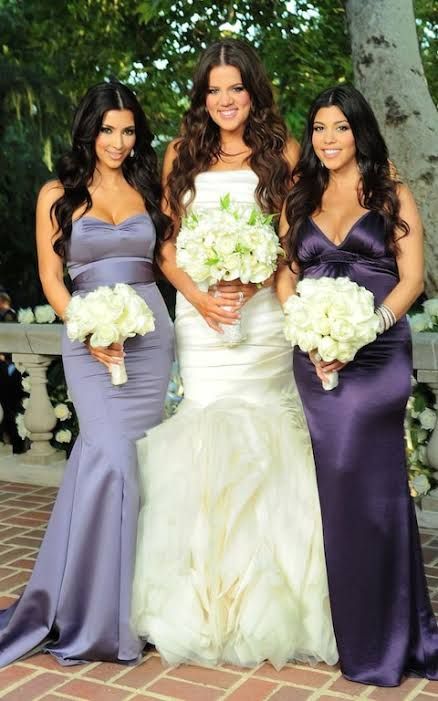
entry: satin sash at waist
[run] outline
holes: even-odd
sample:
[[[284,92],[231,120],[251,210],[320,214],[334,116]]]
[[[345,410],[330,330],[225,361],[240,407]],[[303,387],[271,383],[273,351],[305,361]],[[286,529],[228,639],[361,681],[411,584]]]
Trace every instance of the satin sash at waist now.
[[[94,263],[87,269],[81,272],[72,279],[73,291],[91,291],[99,286],[106,285],[111,286],[118,283],[135,284],[144,284],[153,283],[155,280],[152,263],[149,261],[111,261],[111,259],[104,259]]]

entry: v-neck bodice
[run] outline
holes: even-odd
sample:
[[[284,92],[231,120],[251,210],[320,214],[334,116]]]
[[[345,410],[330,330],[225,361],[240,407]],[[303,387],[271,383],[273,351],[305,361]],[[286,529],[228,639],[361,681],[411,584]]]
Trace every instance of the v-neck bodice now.
[[[376,211],[367,211],[354,223],[340,244],[333,243],[320,227],[309,217],[303,225],[298,235],[297,253],[302,277],[318,278],[323,276],[334,277],[346,276],[371,290],[375,296],[376,302],[380,303],[387,295],[398,281],[398,272],[395,257],[385,242],[384,218]]]

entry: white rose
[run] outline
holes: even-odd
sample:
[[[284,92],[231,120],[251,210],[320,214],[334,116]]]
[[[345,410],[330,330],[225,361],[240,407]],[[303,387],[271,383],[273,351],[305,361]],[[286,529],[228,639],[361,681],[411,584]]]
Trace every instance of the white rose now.
[[[36,306],[34,310],[36,322],[39,323],[52,323],[56,320],[56,315],[53,309],[50,305],[40,305]]]
[[[117,327],[114,323],[107,323],[103,322],[105,323],[100,324],[92,334],[90,337],[90,345],[93,347],[107,347],[113,343],[119,341],[120,335],[119,331]]]
[[[423,428],[430,431],[434,429],[436,422],[436,415],[434,411],[429,408],[425,408],[420,414],[418,418],[422,427]]]
[[[419,443],[423,443],[427,441],[429,436],[428,431],[423,428],[419,428],[416,433],[417,441]]]
[[[72,438],[72,434],[70,430],[67,429],[63,429],[58,431],[55,435],[55,440],[60,443],[70,443]]]
[[[422,495],[426,494],[429,490],[431,485],[426,475],[421,474],[415,476],[412,480],[412,485],[418,495]]]
[[[408,318],[413,333],[417,333],[425,331],[433,327],[433,322],[429,314],[425,313],[420,313],[412,316]]]
[[[297,341],[299,346],[302,351],[307,352],[317,349],[322,341],[322,337],[313,331],[299,330],[297,332]]]
[[[426,313],[427,314],[431,317],[438,317],[438,298],[432,298],[427,300],[423,303],[423,307]]]
[[[347,342],[339,342],[338,347],[338,351],[337,360],[345,363],[353,360],[356,354],[357,350],[357,346],[351,344]]]
[[[18,435],[19,433],[20,438],[24,439],[29,436],[30,436],[30,433],[26,427],[24,423],[24,415],[20,413],[18,413],[15,418],[15,422],[17,427]]]
[[[64,421],[71,417],[71,413],[69,409],[66,404],[62,403],[59,404],[58,404],[54,407],[54,411],[56,418],[62,421]]]
[[[22,378],[22,387],[25,392],[30,394],[31,390],[31,381],[29,376],[27,376]]]
[[[329,362],[333,361],[337,359],[339,354],[339,345],[337,341],[333,339],[329,336],[325,336],[327,337],[322,338],[317,347],[319,353],[321,357],[324,361]]]
[[[31,308],[22,308],[24,309],[19,309],[17,318],[19,323],[32,323],[36,320],[35,319],[33,312]]]
[[[418,457],[420,462],[425,465],[428,465],[427,452],[427,446],[425,445],[420,445],[418,448]]]
[[[334,340],[341,341],[341,342],[350,341],[355,338],[355,330],[354,325],[347,319],[343,318],[333,319],[331,326],[331,330],[330,334]]]

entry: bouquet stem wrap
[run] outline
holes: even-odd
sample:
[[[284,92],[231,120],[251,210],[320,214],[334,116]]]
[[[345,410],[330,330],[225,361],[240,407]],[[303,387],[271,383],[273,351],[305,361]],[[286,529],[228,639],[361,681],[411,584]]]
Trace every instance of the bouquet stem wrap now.
[[[221,328],[223,329],[223,337],[224,341],[228,346],[232,346],[237,345],[243,341],[245,337],[242,327],[241,318],[230,324],[221,324]],[[232,311],[232,307],[223,307],[227,311]]]
[[[126,383],[128,379],[125,363],[123,358],[120,363],[113,363],[110,367],[111,381],[114,386],[122,385]],[[123,346],[126,339],[127,338],[123,337],[118,339],[117,343],[119,343]]]

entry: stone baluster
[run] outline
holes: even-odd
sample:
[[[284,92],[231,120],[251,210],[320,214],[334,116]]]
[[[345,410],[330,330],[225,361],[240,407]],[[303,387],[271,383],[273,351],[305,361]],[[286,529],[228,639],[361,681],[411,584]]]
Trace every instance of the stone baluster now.
[[[28,372],[31,385],[30,397],[24,415],[24,424],[30,434],[31,446],[30,450],[20,457],[20,461],[26,463],[44,465],[56,462],[63,458],[63,453],[57,450],[49,443],[53,435],[52,430],[55,426],[57,421],[47,391],[47,369],[55,356],[25,353],[13,353],[13,360],[17,367]]]

